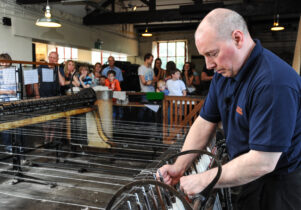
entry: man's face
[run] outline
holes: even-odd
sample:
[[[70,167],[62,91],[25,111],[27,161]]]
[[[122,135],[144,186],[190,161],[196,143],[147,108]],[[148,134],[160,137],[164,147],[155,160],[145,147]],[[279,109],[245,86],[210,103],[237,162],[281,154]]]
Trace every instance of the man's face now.
[[[48,57],[49,63],[57,63],[58,61],[58,54],[53,52],[54,53],[50,53]]]
[[[111,57],[109,57],[108,60],[109,66],[113,67],[115,62],[113,58]]]
[[[153,61],[153,57],[152,56],[148,59],[146,59],[146,61],[147,65],[151,66]]]
[[[222,40],[217,38],[214,31],[209,29],[205,32],[201,33],[203,34],[197,38],[196,43],[197,48],[199,53],[205,57],[206,65],[207,69],[214,69],[218,73],[225,77],[235,77],[239,70],[238,64],[236,61],[238,60],[236,56],[237,54],[237,49],[235,43],[232,39],[226,40]]]

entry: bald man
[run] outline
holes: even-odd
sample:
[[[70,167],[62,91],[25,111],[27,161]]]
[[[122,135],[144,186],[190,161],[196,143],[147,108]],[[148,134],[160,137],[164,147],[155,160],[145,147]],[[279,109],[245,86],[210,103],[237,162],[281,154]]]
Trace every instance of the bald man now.
[[[205,57],[206,67],[215,71],[207,98],[199,116],[192,126],[183,145],[182,151],[194,149],[204,149],[215,130],[218,122],[222,121],[225,135],[228,153],[230,161],[222,167],[222,174],[215,188],[242,186],[242,190],[237,203],[237,209],[299,209],[301,205],[301,100],[301,80],[298,74],[286,63],[274,54],[261,46],[260,42],[251,38],[244,20],[238,13],[227,9],[215,9],[204,18],[197,29],[195,35],[195,42],[199,53]],[[180,181],[181,188],[186,194],[191,195],[199,193],[207,186],[217,173],[217,168],[195,175],[182,176],[196,156],[181,156],[173,165],[165,165],[159,169],[165,182],[172,185]]]

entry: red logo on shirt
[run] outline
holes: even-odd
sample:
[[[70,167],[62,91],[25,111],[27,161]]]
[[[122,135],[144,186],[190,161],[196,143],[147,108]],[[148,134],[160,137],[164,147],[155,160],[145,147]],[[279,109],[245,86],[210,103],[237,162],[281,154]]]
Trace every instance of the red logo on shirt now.
[[[243,112],[241,107],[237,106],[236,111],[238,114],[243,115]]]

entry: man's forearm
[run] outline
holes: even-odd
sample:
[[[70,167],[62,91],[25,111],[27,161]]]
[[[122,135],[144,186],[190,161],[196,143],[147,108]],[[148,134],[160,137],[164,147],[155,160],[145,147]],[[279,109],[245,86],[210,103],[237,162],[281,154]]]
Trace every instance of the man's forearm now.
[[[236,158],[226,164],[222,168],[222,174],[218,182],[215,187],[217,188],[230,187],[242,185],[248,183],[257,179],[273,171],[281,155],[281,152],[263,152],[251,150],[251,151]],[[215,168],[210,170],[203,173],[202,177],[206,179],[208,183],[214,178],[217,172],[217,168]]]
[[[212,123],[208,121],[207,121],[199,116],[195,121],[189,131],[184,144],[182,148],[182,151],[191,150],[200,150],[205,148],[209,141],[216,127],[216,123]],[[181,167],[183,171],[189,166],[196,156],[196,155],[191,154],[193,155],[188,155],[180,156],[177,160],[175,164],[179,167]]]

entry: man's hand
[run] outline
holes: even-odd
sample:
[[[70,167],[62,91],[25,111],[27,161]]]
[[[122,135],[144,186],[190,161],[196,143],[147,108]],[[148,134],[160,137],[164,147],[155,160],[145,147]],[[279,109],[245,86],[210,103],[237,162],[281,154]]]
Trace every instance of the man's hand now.
[[[146,83],[147,87],[148,86],[152,85],[153,81],[152,80],[148,80]]]
[[[174,185],[178,183],[180,179],[183,174],[182,170],[174,165],[165,165],[159,169],[157,170],[161,172],[159,173],[158,171],[156,175],[158,180],[160,180],[160,175],[161,173],[163,180],[163,181],[165,184]]]
[[[199,174],[195,174],[187,176],[184,176],[180,178],[180,188],[186,195],[190,196],[194,196],[194,195],[199,193],[205,189],[208,186],[209,182],[207,184],[208,179],[205,178],[203,173]]]

